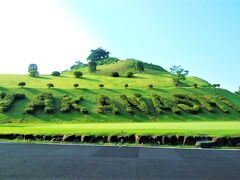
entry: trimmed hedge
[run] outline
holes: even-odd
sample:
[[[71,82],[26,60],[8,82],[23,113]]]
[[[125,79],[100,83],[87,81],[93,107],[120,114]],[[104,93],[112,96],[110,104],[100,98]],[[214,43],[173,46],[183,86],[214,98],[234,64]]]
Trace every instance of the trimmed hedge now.
[[[85,99],[81,96],[77,98],[75,99],[74,99],[68,95],[64,95],[62,98],[61,102],[61,106],[60,111],[64,113],[68,112],[72,109],[76,110],[85,114],[89,113],[88,112],[87,108],[84,107],[79,104]]]
[[[176,114],[179,114],[181,111],[174,103],[156,94],[152,94],[152,101],[154,108],[158,113],[162,113],[165,110],[169,110]]]
[[[240,113],[240,108],[239,108],[228,100],[223,97],[224,96],[219,96],[218,98],[221,102],[225,104],[236,111]]]
[[[99,113],[103,113],[108,110],[111,111],[112,111],[113,114],[120,114],[120,110],[116,105],[115,103],[111,101],[109,97],[104,95],[100,95],[98,102],[97,112]]]
[[[201,110],[201,106],[192,99],[187,95],[181,94],[176,94],[174,95],[173,96],[174,100],[178,103],[177,106],[182,110],[186,112],[193,113],[191,114],[199,113]]]
[[[40,110],[44,110],[44,112],[49,113],[54,113],[55,109],[54,108],[54,99],[52,94],[50,93],[43,93],[39,95],[32,100],[27,106],[24,111],[25,113],[32,114],[36,111]]]
[[[7,112],[13,103],[18,100],[23,99],[25,98],[25,94],[19,93],[10,93],[0,92],[0,112]]]
[[[223,112],[225,113],[229,113],[228,109],[226,108],[222,102],[218,99],[213,98],[209,96],[205,96],[205,98],[209,104],[218,108]]]
[[[135,96],[130,98],[129,98],[125,95],[120,95],[120,99],[121,99],[123,105],[128,113],[132,113],[134,112],[133,107],[137,108],[138,109],[142,112],[146,114],[149,114],[150,112],[148,105],[146,103],[143,98],[141,94],[137,93],[133,95]]]
[[[205,98],[194,95],[189,95],[190,98],[195,101],[199,103],[200,104],[202,105],[200,106],[210,112],[214,112],[214,109],[211,105]]]

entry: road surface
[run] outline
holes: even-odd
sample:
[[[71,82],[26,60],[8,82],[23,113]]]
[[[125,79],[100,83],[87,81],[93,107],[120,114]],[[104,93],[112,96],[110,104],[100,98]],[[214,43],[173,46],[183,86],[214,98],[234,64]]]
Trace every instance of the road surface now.
[[[155,179],[188,179],[192,180],[197,179],[215,179],[240,180],[240,151],[224,150],[207,150],[185,149],[154,148],[124,147],[93,146],[77,145],[35,144],[0,143],[0,180],[9,179],[87,179],[112,179],[116,180],[121,179],[144,179],[148,180]]]

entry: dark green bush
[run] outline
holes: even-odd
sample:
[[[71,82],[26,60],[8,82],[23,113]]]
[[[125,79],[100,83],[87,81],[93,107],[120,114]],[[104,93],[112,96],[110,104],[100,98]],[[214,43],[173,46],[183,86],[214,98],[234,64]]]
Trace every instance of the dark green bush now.
[[[25,111],[25,113],[31,114],[35,112],[36,111],[40,110],[44,110],[44,112],[49,113],[53,113],[55,111],[54,106],[54,98],[52,94],[50,93],[43,93],[39,95],[34,98],[26,107],[24,111]]]
[[[127,88],[130,86],[127,84],[125,84],[124,87]]]
[[[134,73],[132,72],[127,72],[127,75],[125,75],[129,78],[130,78],[134,77]]]
[[[54,87],[54,84],[52,83],[48,83],[47,86],[49,89]]]
[[[81,71],[74,71],[74,76],[75,78],[79,78],[84,75],[83,74]]]
[[[196,83],[194,83],[193,86],[194,88],[198,88],[198,84]]]
[[[53,71],[52,74],[52,76],[60,76],[62,74],[58,71]]]
[[[19,82],[18,85],[19,86],[22,88],[27,85],[26,84],[25,82]]]
[[[151,89],[155,87],[151,84],[150,84],[147,86]]]
[[[19,93],[10,93],[0,92],[0,112],[4,112],[8,111],[12,104],[18,100],[23,99],[25,98],[25,94]]]
[[[102,88],[104,87],[104,84],[99,84],[99,87]]]
[[[78,82],[77,84],[76,82],[74,85],[73,83],[73,87],[78,88],[79,86]]]
[[[111,76],[114,77],[119,77],[120,76],[118,72],[112,72]]]

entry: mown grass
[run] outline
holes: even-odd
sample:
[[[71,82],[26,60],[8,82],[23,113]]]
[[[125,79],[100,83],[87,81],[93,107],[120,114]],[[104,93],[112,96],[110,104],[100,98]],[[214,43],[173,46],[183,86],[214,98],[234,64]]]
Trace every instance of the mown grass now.
[[[90,135],[128,135],[132,134],[145,135],[166,135],[170,134],[179,135],[198,135],[221,136],[240,136],[240,122],[224,122],[218,121],[216,122],[173,122],[151,123],[80,123],[62,123],[55,124],[57,123],[45,123],[23,124],[0,124],[0,130],[1,134],[13,133],[18,134],[43,134],[54,135],[61,134]]]

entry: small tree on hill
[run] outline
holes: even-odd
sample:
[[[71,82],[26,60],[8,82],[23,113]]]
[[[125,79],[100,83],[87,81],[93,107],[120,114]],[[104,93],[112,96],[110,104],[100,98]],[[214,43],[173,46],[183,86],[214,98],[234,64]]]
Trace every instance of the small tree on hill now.
[[[54,84],[52,83],[48,83],[47,86],[49,89],[54,87]]]
[[[147,86],[151,89],[155,87],[151,84],[150,84]]]
[[[185,80],[187,75],[189,74],[189,71],[184,69],[180,66],[172,66],[170,69],[171,73],[177,77],[178,81],[183,80]]]
[[[80,84],[76,83],[72,86],[75,87],[76,89],[80,86],[78,85]]]
[[[27,85],[26,84],[25,82],[19,82],[18,85],[19,86],[22,88]]]
[[[75,71],[74,74],[75,78],[79,78],[84,74],[80,71]]]
[[[104,86],[104,84],[99,84],[99,87],[102,89]]]
[[[129,86],[130,85],[126,84],[123,86],[127,89]]]
[[[215,88],[219,88],[220,86],[220,84],[213,84],[214,89]]]

